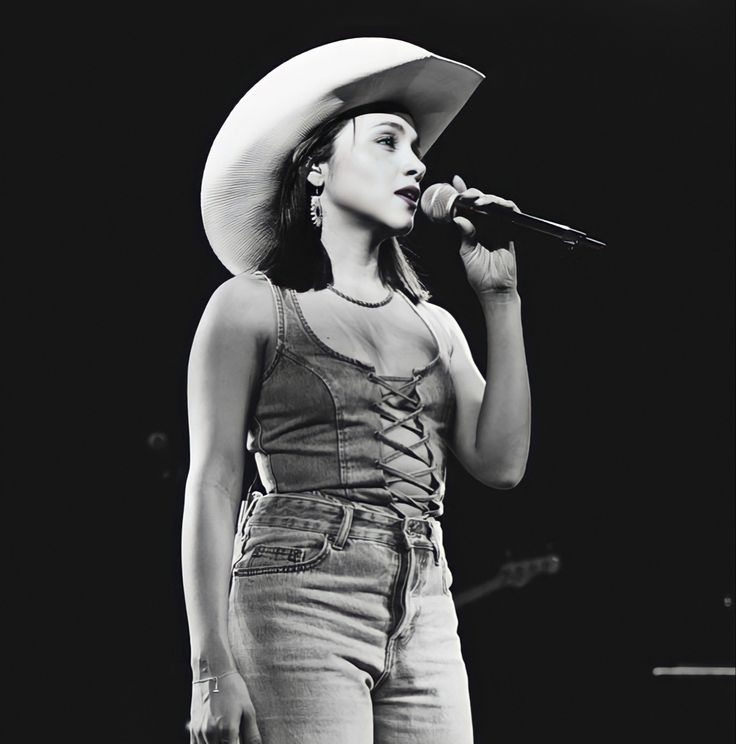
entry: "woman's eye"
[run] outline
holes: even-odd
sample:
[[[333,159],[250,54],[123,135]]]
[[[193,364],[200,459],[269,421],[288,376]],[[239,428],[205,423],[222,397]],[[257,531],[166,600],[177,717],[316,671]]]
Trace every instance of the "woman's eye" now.
[[[395,147],[396,141],[395,137],[391,135],[380,138],[380,139],[376,141],[379,143],[388,142],[391,147]]]

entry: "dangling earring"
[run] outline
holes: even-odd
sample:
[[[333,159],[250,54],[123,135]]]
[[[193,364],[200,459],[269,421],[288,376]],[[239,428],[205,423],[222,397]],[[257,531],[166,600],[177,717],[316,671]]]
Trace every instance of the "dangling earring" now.
[[[313,225],[318,229],[321,227],[323,219],[322,206],[318,194],[311,196],[310,203],[310,215]]]

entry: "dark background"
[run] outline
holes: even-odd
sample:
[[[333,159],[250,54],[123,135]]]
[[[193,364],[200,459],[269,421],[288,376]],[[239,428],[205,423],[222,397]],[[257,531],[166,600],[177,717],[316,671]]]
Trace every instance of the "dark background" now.
[[[59,408],[45,420],[48,463],[65,520],[51,530],[67,552],[64,571],[44,579],[43,605],[53,607],[56,649],[82,698],[91,741],[183,743],[189,692],[188,644],[179,565],[180,522],[188,457],[185,390],[188,347],[211,291],[229,276],[209,248],[199,216],[199,183],[209,146],[228,112],[250,86],[280,62],[318,44],[353,36],[394,36],[479,68],[488,77],[428,155],[425,185],[461,174],[468,184],[515,200],[522,210],[578,228],[609,244],[605,251],[567,250],[553,240],[532,234],[516,242],[533,400],[533,436],[527,475],[513,492],[493,492],[450,463],[444,526],[456,593],[494,575],[507,555],[522,558],[554,551],[563,559],[560,574],[536,578],[524,589],[503,589],[459,611],[460,632],[470,679],[477,742],[596,741],[730,741],[734,733],[733,679],[654,679],[654,665],[734,663],[733,612],[723,601],[733,594],[733,7],[724,1],[526,2],[396,5],[325,3],[178,7],[174,10],[112,6],[101,16],[61,11],[43,22],[48,43],[25,56],[43,67],[43,97],[64,141],[40,141],[57,166],[54,188],[64,203],[41,275],[63,255],[63,274],[52,274],[60,299],[43,320],[44,348],[54,375],[38,377]],[[483,316],[464,276],[454,232],[432,227],[420,216],[409,242],[433,299],[456,316],[483,372],[485,360]],[[167,446],[153,450],[148,439],[153,431],[166,434]],[[65,693],[62,674],[53,697]]]

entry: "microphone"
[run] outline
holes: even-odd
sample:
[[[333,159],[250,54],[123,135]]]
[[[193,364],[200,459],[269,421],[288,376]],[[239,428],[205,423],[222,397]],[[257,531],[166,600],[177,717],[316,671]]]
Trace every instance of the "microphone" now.
[[[605,243],[591,238],[584,233],[567,226],[515,211],[512,208],[493,203],[477,206],[469,204],[463,204],[457,201],[460,194],[453,186],[447,183],[438,183],[428,187],[421,197],[420,206],[423,213],[433,222],[451,222],[455,216],[463,216],[469,219],[490,218],[549,235],[566,243],[570,249],[579,246],[585,246],[598,249],[606,247]]]

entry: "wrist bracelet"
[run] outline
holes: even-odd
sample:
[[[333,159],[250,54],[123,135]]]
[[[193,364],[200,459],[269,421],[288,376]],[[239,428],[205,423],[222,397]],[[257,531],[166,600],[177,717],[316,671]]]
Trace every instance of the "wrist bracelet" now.
[[[214,687],[213,692],[219,692],[219,679],[223,678],[230,675],[238,674],[238,670],[232,670],[221,674],[216,676],[208,677],[192,681],[192,685],[196,684],[212,681],[214,680],[215,684]]]

